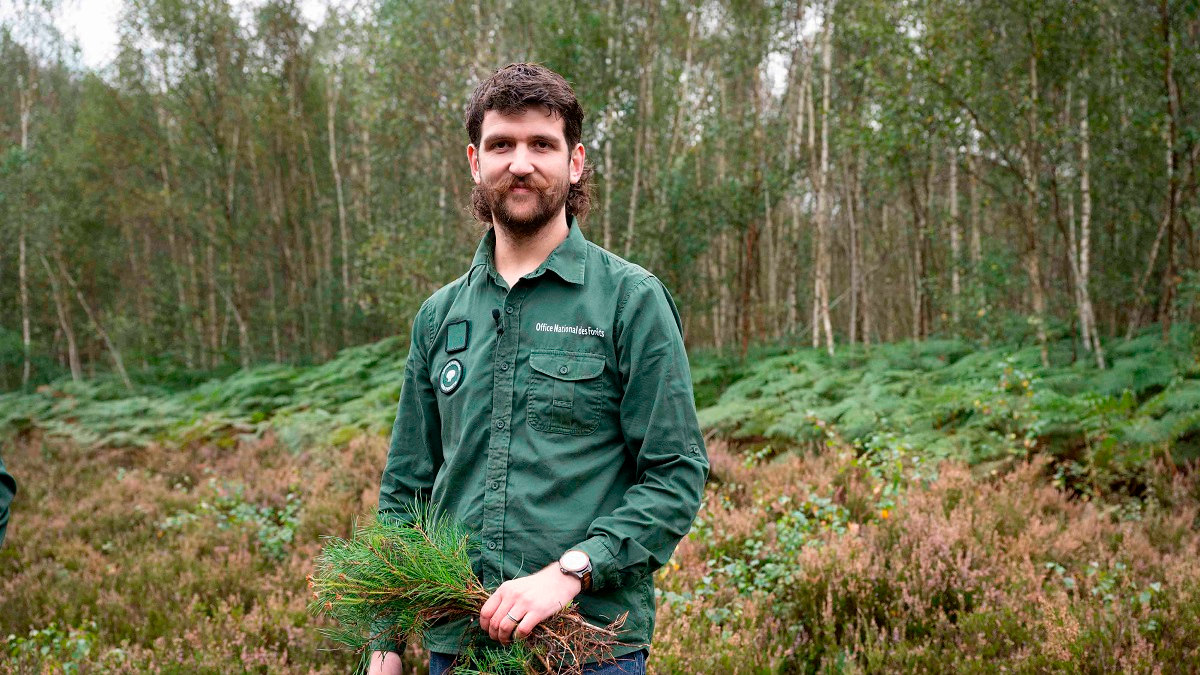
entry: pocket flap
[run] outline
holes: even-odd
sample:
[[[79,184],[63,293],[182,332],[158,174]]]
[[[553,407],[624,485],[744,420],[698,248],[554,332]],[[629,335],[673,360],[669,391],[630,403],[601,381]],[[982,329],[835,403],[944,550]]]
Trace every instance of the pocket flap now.
[[[531,351],[530,360],[531,367],[536,371],[560,380],[573,381],[590,379],[598,376],[604,371],[605,359],[603,355],[558,351]]]

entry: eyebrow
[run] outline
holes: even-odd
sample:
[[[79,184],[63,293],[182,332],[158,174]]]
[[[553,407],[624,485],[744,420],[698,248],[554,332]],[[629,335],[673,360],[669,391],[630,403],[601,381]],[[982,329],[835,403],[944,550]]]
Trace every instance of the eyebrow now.
[[[504,140],[511,141],[515,140],[514,136],[510,134],[496,133],[484,137],[480,144],[486,146],[498,141]],[[542,141],[554,146],[560,145],[561,141],[555,137],[541,134],[536,134],[529,137],[531,142],[535,142]]]

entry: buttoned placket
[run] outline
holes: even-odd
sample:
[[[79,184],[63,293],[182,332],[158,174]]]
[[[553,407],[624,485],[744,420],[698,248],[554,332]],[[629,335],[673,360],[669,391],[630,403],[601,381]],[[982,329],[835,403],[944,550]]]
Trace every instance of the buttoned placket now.
[[[501,584],[505,544],[504,527],[506,504],[506,491],[512,433],[511,426],[512,414],[515,401],[515,363],[517,355],[520,311],[530,285],[519,282],[504,295],[498,328],[504,329],[497,334],[493,355],[493,380],[490,433],[483,505],[483,523],[481,537],[484,549],[482,556],[482,575],[485,586]]]

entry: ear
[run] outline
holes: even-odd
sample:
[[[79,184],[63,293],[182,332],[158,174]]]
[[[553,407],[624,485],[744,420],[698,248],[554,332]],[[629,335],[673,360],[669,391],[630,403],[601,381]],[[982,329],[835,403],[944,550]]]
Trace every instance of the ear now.
[[[586,152],[584,146],[580,143],[575,146],[572,151],[570,157],[569,175],[570,183],[575,184],[579,182],[584,170]]]
[[[476,184],[481,184],[481,176],[479,164],[479,157],[477,149],[472,143],[467,146],[467,157],[470,170],[473,179]]]

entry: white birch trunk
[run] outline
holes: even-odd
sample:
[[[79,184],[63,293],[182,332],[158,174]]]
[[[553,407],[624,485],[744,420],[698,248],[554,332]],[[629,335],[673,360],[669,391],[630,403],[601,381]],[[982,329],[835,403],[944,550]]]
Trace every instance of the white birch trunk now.
[[[1095,356],[1097,364],[1100,369],[1106,368],[1104,351],[1096,325],[1094,311],[1090,296],[1090,233],[1092,208],[1090,182],[1090,146],[1087,97],[1081,99],[1081,119],[1080,124],[1081,146],[1081,177],[1080,181],[1081,203],[1079,246],[1079,281],[1081,300],[1081,317],[1087,328],[1087,334],[1092,341],[1091,348]]]
[[[951,262],[951,303],[952,323],[957,334],[960,319],[961,297],[960,265],[961,253],[961,232],[959,220],[958,193],[958,158],[957,147],[952,147],[950,152],[949,171],[949,193]]]
[[[32,373],[31,357],[32,353],[30,308],[27,255],[28,223],[23,213],[20,218],[18,241],[18,269],[21,312],[23,355],[22,389],[28,388]],[[23,157],[27,155],[29,148],[29,131],[33,101],[37,83],[31,79],[27,88],[24,76],[18,74],[18,86],[21,148]]]
[[[830,228],[829,169],[829,117],[831,86],[833,21],[835,2],[831,1],[828,8],[823,31],[823,90],[822,103],[821,154],[819,175],[820,185],[818,192],[818,224],[820,243],[817,277],[818,304],[820,319],[828,353],[832,355],[834,351],[830,305],[831,248],[829,232]]]
[[[328,87],[327,104],[327,130],[329,150],[329,158],[335,186],[335,193],[338,216],[341,262],[341,277],[342,285],[340,301],[342,346],[349,345],[351,340],[349,327],[351,310],[350,305],[351,292],[350,275],[349,233],[340,166],[337,158],[336,135],[336,117],[340,88],[335,82],[331,73]]]

